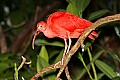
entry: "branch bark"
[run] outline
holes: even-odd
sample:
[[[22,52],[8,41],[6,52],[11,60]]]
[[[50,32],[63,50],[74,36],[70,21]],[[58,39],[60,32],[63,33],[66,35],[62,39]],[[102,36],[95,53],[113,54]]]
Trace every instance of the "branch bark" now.
[[[3,31],[1,25],[0,26],[0,49],[1,53],[6,53],[7,52],[7,48],[6,39]]]

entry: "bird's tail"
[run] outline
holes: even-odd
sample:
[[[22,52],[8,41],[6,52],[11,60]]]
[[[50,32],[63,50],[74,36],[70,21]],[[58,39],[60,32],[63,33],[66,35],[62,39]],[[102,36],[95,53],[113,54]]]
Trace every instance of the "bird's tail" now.
[[[89,35],[88,37],[93,40],[94,40],[96,39],[92,36],[98,37],[98,34],[94,31],[92,31]]]

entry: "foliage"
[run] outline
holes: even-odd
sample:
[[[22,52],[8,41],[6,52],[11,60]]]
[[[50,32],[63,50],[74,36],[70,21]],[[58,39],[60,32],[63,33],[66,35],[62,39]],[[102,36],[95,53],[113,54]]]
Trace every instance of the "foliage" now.
[[[4,79],[12,80],[14,79],[15,69],[17,70],[17,68],[20,64],[22,60],[21,61],[21,56],[23,55],[26,57],[27,61],[31,61],[33,62],[29,65],[24,65],[22,68],[16,75],[18,75],[18,79],[22,79],[20,78],[24,77],[24,79],[29,80],[36,73],[42,69],[61,60],[64,49],[64,42],[58,38],[50,39],[47,38],[41,34],[38,36],[40,37],[35,40],[35,50],[32,50],[31,45],[27,49],[24,54],[21,53],[19,49],[17,53],[16,53],[11,49],[12,50],[8,50],[13,47],[10,45],[14,44],[14,40],[22,30],[22,29],[27,22],[28,20],[32,18],[35,12],[35,7],[36,9],[37,5],[42,6],[47,6],[46,3],[49,3],[55,1],[53,0],[49,0],[41,1],[43,0],[38,0],[39,2],[37,3],[32,0],[17,0],[11,1],[7,0],[5,1],[1,1],[0,6],[0,14],[1,12],[0,21],[0,26],[2,29],[4,33],[6,41],[7,47],[10,47],[9,48],[6,53],[3,54],[1,51],[0,56],[0,80],[6,80]],[[77,80],[81,79],[82,80],[94,79],[103,80],[113,79],[114,80],[118,80],[120,76],[120,70],[119,66],[120,60],[120,25],[119,21],[117,22],[113,22],[102,25],[100,27],[97,31],[99,33],[99,37],[94,41],[92,41],[88,39],[85,40],[85,52],[81,52],[81,47],[72,58],[68,65],[70,69],[69,70],[72,77],[72,79]],[[101,1],[93,0],[67,0],[62,2],[66,3],[64,4],[60,10],[67,11],[80,17],[83,18],[87,19],[93,22],[102,17],[117,13],[120,13],[120,5],[117,5],[120,1],[116,0],[110,0],[108,3],[108,0],[99,0]],[[43,79],[52,80],[56,77],[57,70],[52,70],[42,75],[39,79]],[[76,41],[76,39],[72,39],[72,46]],[[62,76],[63,80],[67,79],[66,78],[63,73],[63,75]],[[109,6],[112,5],[113,7]],[[22,45],[18,45],[21,46],[22,48]],[[5,46],[0,46],[3,47]]]

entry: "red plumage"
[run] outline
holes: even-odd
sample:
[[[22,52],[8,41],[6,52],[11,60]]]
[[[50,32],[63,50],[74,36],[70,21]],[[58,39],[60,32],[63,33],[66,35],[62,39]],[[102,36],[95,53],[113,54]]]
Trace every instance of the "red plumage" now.
[[[52,14],[51,14],[47,20],[47,21],[46,23],[42,21],[40,21],[37,25],[37,30],[33,40],[33,44],[36,37],[36,35],[37,35],[41,32],[43,32],[46,37],[51,38],[57,37],[61,38],[65,40],[69,38],[77,38],[85,31],[83,30],[87,28],[93,23],[89,21],[84,19],[80,18],[79,17],[67,12],[56,12]],[[92,35],[96,36],[97,38],[98,36],[98,34],[94,31],[88,36],[89,38],[94,40],[94,37]]]
[[[59,37],[64,39],[67,38],[68,38],[68,34],[70,34],[70,38],[77,38],[81,35],[85,28],[89,27],[89,26],[93,23],[89,21],[78,17],[79,16],[76,16],[67,12],[56,12],[52,14],[51,14],[48,19],[47,22],[47,26],[57,35],[54,37]]]

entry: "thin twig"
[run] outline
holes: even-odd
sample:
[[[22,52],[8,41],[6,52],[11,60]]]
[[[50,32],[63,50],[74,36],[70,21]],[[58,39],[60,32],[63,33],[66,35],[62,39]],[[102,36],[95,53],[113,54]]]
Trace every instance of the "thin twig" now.
[[[49,66],[45,68],[44,68],[32,77],[31,80],[37,80],[38,77],[44,73],[50,70],[60,68],[61,66],[61,61],[60,61],[55,64]]]
[[[68,68],[68,66],[66,66],[65,70],[66,76],[68,80],[72,80],[69,73]]]
[[[17,70],[19,71],[23,66],[25,64],[31,64],[31,60],[30,62],[26,62],[26,58],[22,56],[22,62],[18,68]]]
[[[31,64],[31,60],[30,62],[26,62],[26,57],[25,59],[22,55],[22,61],[19,67],[18,68],[17,70],[16,63],[15,64],[15,73],[14,74],[15,80],[18,80],[18,71],[22,68],[24,64]],[[22,79],[23,80],[24,80],[23,76]]]
[[[89,35],[92,30],[94,30],[101,25],[105,23],[111,22],[112,21],[116,21],[120,20],[120,14],[115,14],[115,15],[104,17],[106,18],[102,18],[98,20],[89,27],[86,29],[85,30],[79,38],[75,44],[71,49],[68,54],[67,53],[64,57],[63,55],[64,60],[63,61],[63,65],[61,66],[60,62],[61,62],[60,60],[57,64],[57,67],[55,67],[56,64],[51,65],[45,68],[40,71],[30,79],[32,80],[36,80],[39,76],[45,72],[50,71],[48,70],[60,68],[59,73],[58,73],[56,78],[60,79],[59,78],[60,76],[63,71],[66,67],[72,56],[73,54],[74,56],[74,54],[78,49],[80,46],[81,45],[83,45],[85,38]]]
[[[18,71],[22,68],[26,61],[26,57],[25,59],[22,55],[22,62],[18,68]]]
[[[24,21],[16,25],[12,25],[12,27],[10,27],[4,30],[5,33],[11,30],[16,29],[23,27],[24,24],[25,26],[26,21]]]

